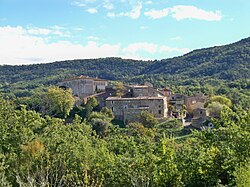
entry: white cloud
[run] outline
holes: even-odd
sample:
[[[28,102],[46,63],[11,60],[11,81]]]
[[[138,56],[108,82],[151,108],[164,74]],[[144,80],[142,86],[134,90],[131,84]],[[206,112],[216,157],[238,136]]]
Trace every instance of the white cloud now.
[[[142,30],[145,30],[149,28],[146,26],[142,26],[144,25],[140,26],[141,31]]]
[[[155,44],[144,42],[137,42],[139,43],[134,43],[129,45],[125,48],[123,50],[124,53],[127,54],[133,54],[138,52],[139,51],[144,51],[152,54],[156,52],[157,50],[157,45]]]
[[[93,41],[94,40],[95,41],[99,40],[99,37],[93,36],[88,36],[88,40],[92,40]]]
[[[95,8],[88,8],[87,11],[88,13],[93,14],[97,13],[99,11]]]
[[[0,27],[0,46],[1,50],[0,57],[0,64],[25,64],[38,63],[51,62],[60,60],[75,59],[80,59],[104,57],[113,56],[118,56],[120,49],[120,45],[118,44],[110,45],[112,44],[99,44],[95,42],[91,41],[84,45],[74,44],[68,41],[60,41],[52,43],[48,43],[43,37],[30,35],[27,30],[19,26],[15,27],[5,26],[7,27]]]
[[[111,4],[109,0],[105,0],[103,4],[103,8],[108,9],[106,10],[110,10],[114,9],[114,5],[112,3]]]
[[[137,1],[139,2],[135,5],[136,6],[132,8],[131,12],[127,13],[129,14],[127,15],[133,19],[135,19],[139,18],[139,17],[141,13],[142,6],[142,2],[141,1]]]
[[[179,36],[174,37],[170,38],[170,40],[177,41],[183,39]]]
[[[93,3],[97,0],[85,0],[86,3]]]
[[[136,4],[132,4],[132,10],[128,12],[123,12],[118,15],[121,16],[125,16],[129,17],[133,19],[136,19],[140,17],[141,13],[142,6],[142,2],[140,1],[139,0]]]
[[[166,17],[168,15],[169,11],[169,9],[167,8],[160,10],[152,10],[145,12],[144,11],[144,15],[149,17],[153,19],[158,19],[164,17]]]
[[[49,43],[44,35],[35,35],[30,33],[30,28],[24,28],[20,26],[14,27],[8,26],[0,27],[0,47],[1,51],[0,56],[0,64],[24,64],[41,63],[57,61],[64,60],[81,59],[92,58],[115,57],[129,58],[140,59],[150,59],[154,56],[163,55],[167,57],[171,56],[180,55],[190,51],[186,48],[175,48],[167,46],[161,46],[154,43],[140,42],[129,44],[126,46],[121,47],[120,43],[114,44],[101,44],[97,42],[99,38],[95,36],[89,36],[88,39],[89,40],[85,45],[73,43],[69,41],[62,40],[51,42]],[[53,37],[53,34],[48,36]]]
[[[184,54],[190,52],[190,49],[186,48],[177,48],[166,46],[160,46],[159,52],[164,52],[169,53],[176,52],[182,54]]]
[[[73,29],[76,31],[83,31],[85,29],[81,27],[78,27]]]
[[[86,4],[79,1],[75,1],[71,3],[73,4],[71,5],[73,5],[81,7],[85,7],[86,5]]]
[[[112,18],[114,18],[118,16],[113,12],[108,12],[107,15],[107,17]]]
[[[30,34],[39,35],[47,35],[53,32],[52,31],[51,29],[41,28],[32,28],[28,30],[29,35]]]
[[[145,4],[149,5],[153,4],[153,2],[149,0],[150,1],[146,1]]]
[[[62,37],[70,37],[71,35],[72,34],[68,31],[63,31],[66,30],[62,27],[58,26],[54,26],[49,28],[45,28],[29,27],[27,30],[28,34],[35,35],[56,35]]]
[[[138,19],[140,17],[142,8],[142,2],[140,1],[136,1],[134,2],[135,1],[131,2],[130,3],[132,7],[132,9],[130,11],[117,13],[111,12],[107,13],[107,17],[113,18],[118,17],[130,17],[132,19]]]
[[[220,11],[208,11],[192,6],[179,5],[171,8],[165,8],[161,10],[151,10],[144,12],[144,15],[153,19],[159,19],[168,16],[169,14],[174,18],[179,21],[179,20],[188,19],[196,19],[208,21],[219,21],[222,19],[222,15]]]
[[[52,29],[59,30],[63,30],[67,29],[61,26],[55,25],[50,27]]]
[[[200,9],[194,6],[188,6],[180,5],[178,6],[174,6],[172,9],[171,7],[172,17],[178,20],[189,19],[196,19],[210,21],[218,21],[222,19],[222,15],[220,11],[214,11],[216,12],[210,11],[206,11],[202,9]]]

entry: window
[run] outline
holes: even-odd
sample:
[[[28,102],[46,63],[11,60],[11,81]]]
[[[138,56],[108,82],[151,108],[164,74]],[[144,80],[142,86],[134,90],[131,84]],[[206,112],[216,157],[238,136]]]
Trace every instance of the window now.
[[[162,114],[162,111],[160,110],[159,109],[158,114]]]
[[[202,114],[202,111],[198,112],[201,114]]]
[[[112,109],[112,112],[114,112],[114,107],[110,108]]]
[[[133,90],[136,90],[134,91],[140,92],[143,90],[141,89],[137,89],[139,88]]]
[[[159,105],[159,108],[161,108],[161,105]]]
[[[111,104],[114,104],[114,101],[111,101]]]

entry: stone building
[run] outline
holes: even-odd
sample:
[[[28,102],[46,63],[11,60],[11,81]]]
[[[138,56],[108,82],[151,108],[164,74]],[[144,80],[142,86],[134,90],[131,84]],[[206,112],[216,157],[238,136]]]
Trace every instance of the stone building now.
[[[193,117],[191,121],[192,126],[196,128],[202,128],[200,127],[205,126],[205,122],[209,119],[209,114],[207,110],[208,109],[202,108],[197,108],[193,110]]]
[[[175,111],[179,111],[183,109],[184,101],[184,95],[178,94],[172,94],[174,95],[170,95],[169,98],[169,104],[173,105],[175,110]]]
[[[130,86],[129,87],[129,92],[131,95],[131,97],[163,97],[164,95],[156,89],[153,88],[153,87],[146,85],[132,85]]]
[[[137,121],[138,117],[142,111],[147,111],[151,113],[157,118],[166,118],[168,110],[167,105],[167,98],[165,97],[159,97],[144,96],[140,97],[126,98],[114,97],[110,97],[106,99],[106,107],[110,108],[113,112],[116,118],[122,120],[126,124],[130,122]]]
[[[207,96],[205,96],[205,95],[201,93],[198,93],[192,96],[185,96],[184,103],[186,107],[187,112],[191,117],[193,114],[194,109],[201,108],[203,108],[205,103],[207,100]]]
[[[125,124],[138,120],[138,117],[142,111],[147,111],[151,113],[157,118],[163,118],[167,117],[167,110],[168,112],[167,103],[167,97],[166,97],[160,92],[156,89],[153,88],[153,85],[149,84],[145,85],[132,85],[126,86],[126,88],[127,92],[125,93],[120,97],[108,97],[106,100],[106,107],[111,108],[116,118],[124,121]]]
[[[89,96],[100,92],[104,92],[107,85],[108,85],[108,82],[109,81],[96,78],[92,78],[87,76],[81,76],[77,77],[65,80],[59,83],[59,85],[60,87],[71,88],[74,96],[76,96],[82,99],[83,99]]]
[[[180,119],[184,117],[186,115],[183,115],[184,103],[184,95],[179,94],[175,94],[171,95],[171,93],[168,97],[168,100],[169,106],[172,106],[172,109],[170,111],[170,117],[174,117]]]
[[[160,93],[162,93],[166,98],[167,96],[169,100],[170,98],[170,97],[172,94],[172,90],[168,88],[160,88],[162,89],[158,89]]]

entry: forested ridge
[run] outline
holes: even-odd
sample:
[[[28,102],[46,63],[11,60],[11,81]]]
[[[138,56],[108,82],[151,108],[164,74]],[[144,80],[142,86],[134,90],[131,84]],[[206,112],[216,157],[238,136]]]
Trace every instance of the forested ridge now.
[[[177,74],[189,77],[197,78],[200,77],[210,77],[217,78],[225,80],[233,80],[243,78],[249,78],[250,70],[250,37],[229,45],[213,47],[199,50],[195,50],[183,56],[170,59],[165,59],[154,63],[145,68],[143,72],[145,74]]]
[[[16,66],[7,66],[9,65],[0,66],[0,83],[16,83],[20,81],[34,81],[46,84],[57,81],[66,77],[83,74],[95,77],[96,76],[110,80],[122,80],[126,78],[143,75],[152,75],[156,74],[177,76],[185,78],[186,77],[192,78],[209,77],[225,80],[246,79],[250,78],[250,38],[246,38],[238,42],[224,46],[220,46],[197,50],[195,50],[183,56],[167,59],[151,61],[141,61],[116,58],[109,58],[78,60],[73,60],[57,62],[45,64],[40,64]]]

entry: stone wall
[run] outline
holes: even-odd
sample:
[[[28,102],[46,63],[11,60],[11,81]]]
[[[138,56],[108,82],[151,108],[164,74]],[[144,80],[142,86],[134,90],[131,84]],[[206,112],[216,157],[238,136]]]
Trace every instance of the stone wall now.
[[[146,110],[153,114],[156,118],[160,118],[167,117],[167,101],[166,97],[142,97],[132,98],[128,98],[108,97],[106,101],[106,107],[110,108],[114,113],[117,119],[124,120],[122,121],[127,122],[136,121],[137,116],[141,111]]]
[[[71,88],[74,96],[77,96],[82,99],[89,96],[94,94],[98,91],[103,92],[101,91],[105,91],[106,86],[108,85],[108,81],[95,78],[92,78],[84,76],[80,76],[73,79],[67,80],[64,81],[59,83],[59,86],[63,86],[67,88]]]
[[[197,108],[201,108],[205,106],[204,105],[207,99],[207,96],[205,96],[202,94],[196,94],[193,96],[187,96],[186,95],[184,104],[186,105],[186,109],[189,114],[191,115],[193,114],[193,110]]]

